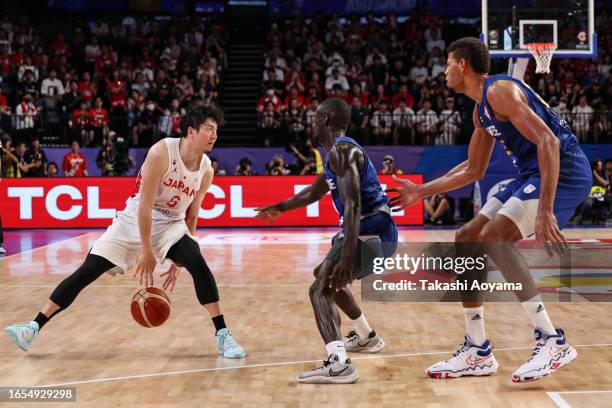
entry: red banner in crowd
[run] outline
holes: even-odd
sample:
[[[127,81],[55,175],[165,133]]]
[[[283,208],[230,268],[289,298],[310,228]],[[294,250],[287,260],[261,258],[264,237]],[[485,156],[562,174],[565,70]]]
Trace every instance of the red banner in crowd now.
[[[123,210],[127,198],[135,188],[135,177],[110,178],[92,177],[88,178],[75,178],[39,179],[35,178],[7,179],[0,180],[0,213],[4,228],[61,228],[106,227],[111,223],[117,210]],[[199,226],[224,227],[243,227],[264,226],[262,222],[254,218],[255,208],[276,203],[301,191],[312,183],[314,176],[263,176],[241,177],[216,177],[207,193],[200,211]],[[273,226],[338,226],[338,215],[332,204],[331,196],[327,194],[320,202],[284,214],[275,221]],[[394,218],[399,225],[419,225],[423,223],[422,201],[399,213],[394,213]],[[395,184],[390,176],[381,176],[383,186]],[[422,175],[401,176],[422,184]]]

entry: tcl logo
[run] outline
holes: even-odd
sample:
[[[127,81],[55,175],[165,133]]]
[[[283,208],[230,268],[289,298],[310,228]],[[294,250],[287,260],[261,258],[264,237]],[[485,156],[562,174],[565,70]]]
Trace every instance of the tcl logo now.
[[[0,214],[5,228],[45,228],[106,227],[111,223],[117,212],[123,210],[127,199],[134,191],[134,178],[127,177],[111,178],[92,177],[68,179],[37,179],[33,178],[3,179],[0,185]],[[259,227],[265,225],[255,218],[255,208],[274,204],[294,195],[311,185],[315,176],[266,176],[238,177],[229,176],[216,178],[208,190],[200,209],[198,226],[207,227],[246,226]],[[274,222],[273,226],[338,226],[339,217],[328,194],[321,200],[306,207],[285,213]],[[420,202],[402,212],[394,213],[395,221],[401,225],[422,224],[422,203]],[[167,208],[178,205],[178,196],[160,207]],[[405,176],[416,183],[423,182],[420,175]],[[392,183],[391,177],[381,176],[381,183]],[[179,197],[181,201],[190,197]]]
[[[83,205],[79,204],[73,204],[67,209],[60,209],[58,205],[58,200],[61,196],[66,195],[74,201],[83,201],[83,195],[79,189],[70,185],[58,185],[47,191],[46,195],[43,187],[9,187],[7,190],[8,197],[19,199],[19,218],[22,220],[29,220],[33,218],[33,201],[37,198],[44,198],[45,209],[50,216],[58,220],[71,220],[77,218],[83,212]],[[92,219],[110,219],[114,218],[116,210],[112,208],[105,209],[100,207],[99,200],[99,187],[91,186],[86,188],[87,201],[87,218]]]

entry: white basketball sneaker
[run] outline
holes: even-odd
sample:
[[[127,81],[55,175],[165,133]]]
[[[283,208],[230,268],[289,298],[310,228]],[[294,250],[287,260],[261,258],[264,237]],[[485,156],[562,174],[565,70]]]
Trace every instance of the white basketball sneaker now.
[[[536,343],[532,354],[529,360],[514,372],[512,379],[513,382],[522,382],[535,381],[552,373],[558,369],[568,364],[577,357],[577,352],[575,348],[571,347],[565,338],[564,333],[561,329],[557,329],[557,333],[554,335],[547,334],[537,327],[534,332]]]
[[[429,377],[440,379],[449,378],[454,378],[464,376],[481,376],[494,374],[497,370],[499,365],[493,354],[491,345],[488,340],[481,346],[475,346],[466,334],[464,343],[457,348],[451,358],[437,363],[428,368],[426,372]]]
[[[11,340],[20,348],[24,351],[28,351],[31,347],[32,343],[38,335],[39,331],[39,326],[37,322],[33,321],[27,323],[19,323],[5,327],[4,331]]]

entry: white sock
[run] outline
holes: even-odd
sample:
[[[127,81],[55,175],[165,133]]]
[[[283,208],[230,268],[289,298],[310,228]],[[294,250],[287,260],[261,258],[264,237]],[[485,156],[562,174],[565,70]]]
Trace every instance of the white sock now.
[[[484,307],[480,306],[482,307],[468,308],[463,307],[466,330],[466,332],[473,344],[479,346],[483,345],[486,340],[486,337],[484,327]]]
[[[520,303],[521,305],[528,315],[531,321],[535,327],[540,329],[547,333],[547,334],[556,335],[556,330],[549,317],[541,299],[539,295],[537,295],[532,298],[528,300]]]
[[[341,341],[332,341],[326,345],[326,349],[328,353],[328,355],[334,354],[334,355],[338,356],[340,362],[345,363],[348,358],[345,348],[344,343]]]
[[[368,338],[372,330],[364,314],[362,313],[357,319],[353,320],[352,321],[357,333],[360,337],[364,339]]]

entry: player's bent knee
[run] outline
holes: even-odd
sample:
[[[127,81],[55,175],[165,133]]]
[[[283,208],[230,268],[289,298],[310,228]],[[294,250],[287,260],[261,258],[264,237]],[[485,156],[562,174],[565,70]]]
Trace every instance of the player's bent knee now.
[[[455,242],[461,242],[466,243],[473,242],[477,242],[478,238],[478,229],[467,224],[457,230],[455,234]]]

